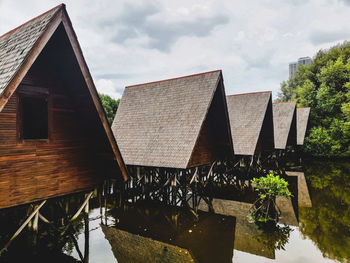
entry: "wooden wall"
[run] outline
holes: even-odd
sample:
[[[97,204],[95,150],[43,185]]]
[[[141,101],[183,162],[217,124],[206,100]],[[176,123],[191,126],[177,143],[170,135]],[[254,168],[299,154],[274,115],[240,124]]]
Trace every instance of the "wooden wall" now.
[[[0,113],[0,208],[8,207],[48,198],[94,188],[102,178],[103,172],[103,161],[97,154],[97,145],[103,144],[102,153],[111,154],[111,149],[101,124],[95,111],[91,100],[75,61],[70,61],[72,54],[61,31],[58,31],[34,64],[21,84],[49,88],[48,104],[49,108],[49,139],[45,141],[18,141],[18,89]],[[65,73],[65,66],[68,62],[69,72]],[[78,103],[76,100],[83,97],[85,101]],[[90,114],[90,117],[82,116],[82,113]],[[55,61],[59,55],[63,59]],[[85,109],[80,105],[85,104]],[[91,130],[86,126],[91,125]],[[24,85],[22,89],[26,89]]]

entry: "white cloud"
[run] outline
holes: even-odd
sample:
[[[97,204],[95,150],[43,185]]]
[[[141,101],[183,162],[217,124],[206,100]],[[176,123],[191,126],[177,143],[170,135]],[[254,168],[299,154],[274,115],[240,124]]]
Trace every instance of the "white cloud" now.
[[[117,92],[113,82],[112,80],[104,79],[97,79],[99,80],[95,81],[96,88],[98,91],[98,92],[103,94],[108,95],[115,99],[121,98],[121,94]]]
[[[223,69],[226,90],[227,94],[265,90],[272,90],[276,95],[282,81],[288,78],[288,63],[304,56],[313,56],[320,48],[326,48],[349,37],[349,22],[350,6],[346,0],[297,0],[291,1],[269,0],[235,1],[225,0],[221,1],[203,0],[199,5],[197,0],[160,1],[154,0],[145,3],[135,0],[103,0],[99,1],[87,0],[66,0],[66,6],[86,59],[99,91],[117,97],[121,95],[125,86],[216,69]],[[0,35],[60,3],[55,0],[34,0],[22,1],[0,0]]]

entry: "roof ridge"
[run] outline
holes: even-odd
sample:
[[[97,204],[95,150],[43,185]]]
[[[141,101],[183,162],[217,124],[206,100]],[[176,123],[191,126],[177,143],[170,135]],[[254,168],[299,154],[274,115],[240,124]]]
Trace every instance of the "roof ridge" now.
[[[273,104],[277,104],[290,103],[297,103],[294,101],[288,101],[286,102],[273,102]]]
[[[24,26],[37,19],[60,7],[65,6],[65,5],[66,4],[62,3],[41,14],[31,19],[19,26],[15,28],[0,36],[0,39],[16,31]]]
[[[146,85],[158,83],[174,80],[180,79],[193,77],[203,75],[212,73],[217,72],[222,72],[222,70],[215,70],[211,71],[200,73],[184,76],[173,78],[166,79],[157,81],[149,82],[138,84],[126,86],[125,88],[136,87]]]
[[[272,93],[272,91],[263,91],[259,92],[255,92],[245,93],[235,94],[227,95],[226,97],[236,96],[245,95],[257,94],[262,93]]]

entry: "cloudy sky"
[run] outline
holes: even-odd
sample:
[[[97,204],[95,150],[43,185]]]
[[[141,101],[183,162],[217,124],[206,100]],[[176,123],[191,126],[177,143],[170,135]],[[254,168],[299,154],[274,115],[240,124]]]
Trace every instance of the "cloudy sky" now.
[[[217,1],[179,0],[175,1],[89,0],[66,0],[65,4],[82,47],[84,54],[98,90],[117,98],[121,96],[125,86],[219,69],[223,70],[226,94],[271,90],[276,97],[281,81],[288,79],[288,63],[294,61],[303,56],[314,56],[317,51],[350,39],[350,0],[265,0],[235,1],[231,0]],[[0,35],[60,3],[53,0],[30,0],[22,1],[0,0]]]

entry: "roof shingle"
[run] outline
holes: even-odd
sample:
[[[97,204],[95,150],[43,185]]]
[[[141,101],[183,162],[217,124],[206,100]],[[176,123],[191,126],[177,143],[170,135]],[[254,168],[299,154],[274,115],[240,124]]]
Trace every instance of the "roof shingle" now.
[[[271,103],[271,92],[262,92],[258,93],[239,94],[227,96],[227,103],[229,115],[232,138],[235,154],[240,155],[254,155],[256,150],[260,133],[261,132],[265,116],[267,113],[268,104]]]
[[[274,127],[275,149],[285,149],[288,144],[294,144],[294,141],[296,141],[296,102],[287,102],[285,103],[273,103],[273,117]]]
[[[297,108],[297,114],[296,112],[297,120],[297,144],[299,145],[303,145],[307,127],[309,117],[310,109],[309,107],[304,107],[306,108]]]
[[[163,167],[182,168],[187,168],[190,159],[197,139],[221,77],[221,70],[179,78],[127,87],[124,92],[116,115],[112,127],[112,129],[126,164],[131,165]]]

